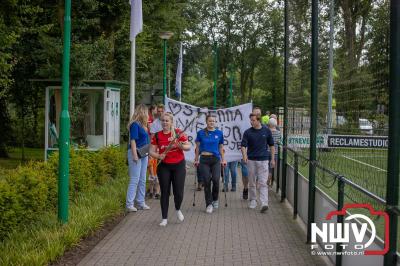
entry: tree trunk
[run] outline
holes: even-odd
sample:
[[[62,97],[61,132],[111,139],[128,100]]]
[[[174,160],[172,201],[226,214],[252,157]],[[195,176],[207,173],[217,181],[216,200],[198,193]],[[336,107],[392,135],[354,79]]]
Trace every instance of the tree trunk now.
[[[65,4],[64,0],[59,0],[58,3],[57,18],[61,31],[62,35],[63,34],[64,28],[64,14],[65,10],[64,4]]]
[[[365,1],[358,0],[354,1],[348,0],[340,0],[339,4],[342,10],[344,19],[345,37],[345,47],[347,55],[349,72],[352,73],[359,64],[361,58],[362,52],[365,42],[366,23],[370,12],[372,7],[371,0]],[[357,40],[357,24],[359,23],[358,19],[361,19],[360,29],[358,33],[359,37]]]
[[[254,79],[255,65],[252,65],[251,67],[251,71],[249,76],[250,76],[249,93],[248,102],[253,100],[252,97],[252,93],[254,86]]]
[[[22,111],[22,118],[21,116],[22,121],[21,126],[21,161],[24,162],[25,160],[25,149],[24,151],[25,145],[25,133],[24,135],[25,131],[25,115]]]

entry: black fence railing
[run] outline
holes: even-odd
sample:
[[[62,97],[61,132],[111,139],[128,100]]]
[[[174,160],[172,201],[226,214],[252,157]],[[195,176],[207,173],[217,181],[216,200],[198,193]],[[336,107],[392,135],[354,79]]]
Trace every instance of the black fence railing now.
[[[337,210],[339,211],[343,209],[345,201],[345,186],[361,193],[369,199],[369,203],[374,203],[385,206],[385,211],[400,215],[400,210],[399,206],[388,206],[385,200],[347,178],[343,175],[325,167],[318,161],[309,162],[311,161],[303,154],[289,147],[282,147],[280,146],[278,150],[278,155],[276,183],[276,192],[281,192],[281,196],[283,194],[280,187],[280,183],[283,183],[284,178],[286,182],[286,176],[282,176],[280,166],[282,162],[281,153],[282,155],[282,149],[286,149],[289,155],[293,159],[285,165],[282,165],[282,167],[292,166],[294,171],[293,190],[294,188],[293,197],[293,218],[296,219],[298,215],[299,182],[299,178],[301,171],[299,161],[300,160],[309,164],[310,163],[316,168],[323,172],[324,174],[329,175],[333,178],[333,182],[330,187],[333,187],[336,182],[337,186]],[[343,243],[337,243],[336,248],[336,265],[342,265],[342,259],[341,254],[343,247]],[[337,222],[343,224],[343,215],[337,215]],[[389,236],[397,238],[397,235],[391,235]]]

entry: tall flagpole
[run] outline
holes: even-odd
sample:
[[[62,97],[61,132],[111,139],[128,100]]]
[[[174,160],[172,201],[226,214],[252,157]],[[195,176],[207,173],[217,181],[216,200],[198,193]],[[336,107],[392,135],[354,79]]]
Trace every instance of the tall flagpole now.
[[[182,77],[183,59],[183,54],[182,41],[180,44],[180,49],[178,63],[176,74],[176,75],[175,94],[179,97],[179,101],[181,101],[182,91]]]
[[[131,58],[130,81],[130,117],[133,115],[135,107],[135,75],[136,70],[135,61],[136,53],[135,49],[136,43],[135,38],[136,40],[136,35],[143,31],[143,26],[142,4],[142,0],[130,0],[129,2],[131,6],[130,30],[131,52]]]
[[[130,81],[130,116],[131,118],[134,112],[135,106],[135,67],[135,40],[136,38],[134,37],[131,42],[131,62]]]

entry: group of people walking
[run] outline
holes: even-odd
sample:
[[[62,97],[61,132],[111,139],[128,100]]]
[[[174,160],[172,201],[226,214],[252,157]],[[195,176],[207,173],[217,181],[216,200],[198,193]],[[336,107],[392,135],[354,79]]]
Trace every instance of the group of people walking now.
[[[184,216],[181,210],[181,205],[183,200],[186,171],[186,165],[184,151],[188,151],[192,148],[187,136],[181,129],[174,127],[174,118],[172,114],[164,111],[164,106],[160,105],[150,111],[142,104],[137,106],[128,124],[129,138],[127,155],[130,179],[126,199],[126,208],[128,212],[135,212],[139,209],[146,210],[151,208],[145,203],[146,187],[146,174],[149,167],[149,183],[152,190],[150,195],[160,195],[161,214],[162,218],[160,226],[166,226],[168,222],[168,213],[170,193],[172,185],[175,208],[177,217],[180,222],[184,221]],[[259,200],[261,204],[260,212],[265,213],[268,209],[268,182],[272,182],[270,173],[275,165],[277,150],[276,146],[280,139],[280,132],[277,128],[276,119],[270,116],[268,126],[261,123],[261,112],[260,108],[254,108],[253,112],[249,115],[251,127],[244,132],[241,144],[242,159],[240,163],[242,171],[243,191],[243,199],[250,200],[249,208],[253,209],[257,207],[257,187],[260,191]],[[194,163],[198,170],[198,174],[204,187],[206,212],[211,213],[219,207],[220,175],[225,172],[224,177],[224,186],[223,191],[228,191],[228,181],[230,172],[232,186],[231,191],[236,191],[236,178],[237,162],[226,162],[224,155],[224,139],[223,132],[216,128],[216,117],[207,114],[205,128],[198,131],[195,141],[195,156]],[[154,115],[153,110],[157,111]]]

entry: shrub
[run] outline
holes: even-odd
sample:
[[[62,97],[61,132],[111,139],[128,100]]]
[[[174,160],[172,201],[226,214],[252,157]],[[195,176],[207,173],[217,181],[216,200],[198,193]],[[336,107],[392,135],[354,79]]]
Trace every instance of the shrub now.
[[[59,158],[58,153],[54,153],[47,162],[32,162],[24,166],[20,166],[16,170],[10,171],[2,171],[0,181],[0,241],[4,239],[8,233],[23,225],[34,221],[46,210],[54,210],[57,205],[58,173],[58,162]],[[70,150],[70,159],[69,190],[70,200],[76,200],[79,194],[92,190],[98,185],[101,185],[113,178],[124,176],[127,172],[127,168],[125,164],[125,155],[117,148],[105,148],[97,152],[81,151]]]

